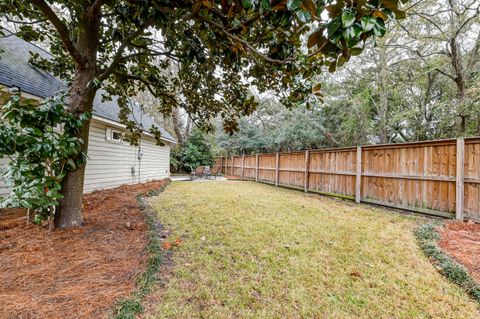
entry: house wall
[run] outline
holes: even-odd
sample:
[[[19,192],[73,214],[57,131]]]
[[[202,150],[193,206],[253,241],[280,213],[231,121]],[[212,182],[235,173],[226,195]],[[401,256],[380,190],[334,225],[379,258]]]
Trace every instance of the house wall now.
[[[90,131],[88,157],[85,175],[85,184],[84,189],[87,193],[97,189],[111,188],[125,184],[131,184],[153,180],[163,179],[170,176],[169,166],[170,160],[170,146],[159,147],[155,143],[155,139],[148,137],[143,137],[140,144],[140,148],[144,155],[139,161],[138,157],[139,147],[132,146],[127,142],[108,141],[106,135],[107,127],[112,127],[98,121],[93,120],[91,124]],[[132,174],[132,166],[135,170]]]
[[[91,121],[90,131],[88,157],[86,168],[85,177],[84,192],[90,192],[99,189],[113,188],[125,184],[132,184],[154,180],[163,179],[170,176],[170,146],[158,147],[153,138],[144,136],[141,141],[140,148],[143,153],[142,159],[138,160],[138,153],[139,147],[132,146],[127,142],[122,142],[108,141],[106,135],[107,127],[116,129],[121,131],[121,129],[104,123],[95,119]],[[0,177],[0,196],[4,196],[8,194],[9,190]],[[0,159],[0,166],[7,163],[7,159]],[[131,174],[133,166],[135,173]]]

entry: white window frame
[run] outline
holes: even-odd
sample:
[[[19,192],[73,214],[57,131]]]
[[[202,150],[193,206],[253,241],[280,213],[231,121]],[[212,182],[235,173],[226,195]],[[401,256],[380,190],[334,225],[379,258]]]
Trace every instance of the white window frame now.
[[[107,127],[106,130],[106,140],[113,143],[122,143],[123,141],[123,137],[122,139],[123,134],[122,131],[109,127]],[[115,133],[120,135],[121,136],[119,139],[115,139],[114,136]]]

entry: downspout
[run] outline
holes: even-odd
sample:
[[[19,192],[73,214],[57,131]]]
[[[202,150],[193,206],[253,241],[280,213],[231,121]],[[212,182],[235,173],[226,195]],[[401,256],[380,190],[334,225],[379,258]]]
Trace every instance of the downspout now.
[[[139,166],[138,164],[139,169],[138,176],[138,183],[141,183],[141,161],[143,156],[142,147],[142,136],[140,133],[139,141],[138,156],[138,160]],[[139,122],[143,135],[143,111],[144,113],[143,107],[140,103],[139,105],[140,109],[140,124]]]
[[[137,157],[138,157],[138,183],[142,182],[141,181],[141,161],[143,156],[142,149],[142,143],[141,136],[139,140],[139,145]]]

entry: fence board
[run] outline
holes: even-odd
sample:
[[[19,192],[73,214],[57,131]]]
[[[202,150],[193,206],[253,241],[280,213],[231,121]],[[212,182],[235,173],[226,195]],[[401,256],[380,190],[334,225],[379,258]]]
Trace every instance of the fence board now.
[[[454,217],[457,204],[456,196],[461,190],[455,185],[463,185],[463,212],[465,218],[480,221],[480,138],[465,138],[464,153],[464,178],[457,181],[457,155],[457,143],[455,139],[396,144],[362,146],[360,155],[361,163],[357,171],[357,148],[324,149],[285,153],[278,153],[278,184],[283,186],[304,189],[311,191],[351,198],[360,197],[361,201],[401,208],[431,214]],[[244,178],[275,184],[276,180],[276,154],[245,155]],[[222,162],[217,160],[216,165],[223,165],[223,173],[241,176],[242,156],[235,156],[233,160],[234,166],[232,171],[232,159],[224,158]],[[360,196],[356,193],[357,175],[359,176]]]
[[[256,156],[254,155],[245,155],[245,159],[244,176],[243,178],[247,180],[254,180],[255,178],[256,160]]]
[[[279,153],[279,178],[278,183],[283,186],[304,187],[305,175],[305,153],[304,152],[300,153]]]
[[[275,154],[259,154],[259,158],[258,179],[259,181],[264,182],[275,183],[275,158],[276,160]]]

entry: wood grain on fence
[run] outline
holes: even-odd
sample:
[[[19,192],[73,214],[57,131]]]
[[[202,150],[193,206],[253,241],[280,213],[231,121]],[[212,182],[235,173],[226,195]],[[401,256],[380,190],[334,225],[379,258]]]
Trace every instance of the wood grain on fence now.
[[[222,166],[222,172],[228,175],[235,175],[246,179],[299,189],[310,192],[317,192],[365,202],[400,208],[435,215],[480,221],[480,138],[466,138],[383,145],[371,145],[358,147],[331,149],[323,149],[293,152],[236,156],[232,158],[217,158],[216,165]]]

